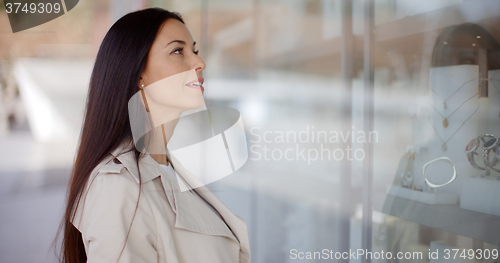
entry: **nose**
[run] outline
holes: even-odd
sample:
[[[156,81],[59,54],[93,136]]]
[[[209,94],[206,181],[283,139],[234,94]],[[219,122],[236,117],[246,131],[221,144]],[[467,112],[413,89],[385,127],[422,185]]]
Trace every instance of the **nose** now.
[[[193,55],[193,60],[192,69],[195,69],[198,74],[202,74],[201,73],[205,68],[206,66],[202,58],[197,55]]]

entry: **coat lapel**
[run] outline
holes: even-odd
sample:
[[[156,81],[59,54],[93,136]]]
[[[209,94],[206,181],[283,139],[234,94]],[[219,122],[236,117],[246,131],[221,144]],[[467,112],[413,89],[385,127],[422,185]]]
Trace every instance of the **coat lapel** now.
[[[157,162],[146,152],[139,162],[139,170],[137,168],[133,146],[123,144],[110,153],[119,160],[132,175],[139,185],[139,171],[140,169],[141,185],[159,176],[170,206],[176,215],[175,227],[185,229],[203,234],[225,236],[243,245],[248,243],[246,233],[246,226],[244,222],[229,211],[221,201],[211,193],[209,189],[197,182],[193,175],[182,166],[178,160],[174,157],[167,153],[171,159],[176,172],[188,185],[197,185],[196,192],[219,212],[225,223],[205,205],[200,203],[196,196],[190,191],[181,192],[178,182],[165,172]]]
[[[235,215],[204,185],[176,159],[174,155],[167,152],[167,154],[171,159],[176,172],[183,178],[190,188],[194,190],[204,199],[218,211],[239,242],[240,244],[240,258],[242,263],[250,263],[250,250],[248,232],[245,221],[240,217]],[[177,184],[176,188],[180,188]],[[186,191],[182,193],[190,193]]]
[[[135,157],[135,146],[124,143],[110,153],[123,164],[127,170],[131,173],[135,180],[138,185],[141,181],[141,185],[153,179],[161,175],[161,181],[167,197],[167,199],[173,211],[176,212],[175,202],[174,199],[173,188],[168,180],[164,179],[167,175],[165,173],[158,164],[147,152],[143,158],[140,158],[139,167],[138,169]],[[140,169],[140,180],[139,179],[139,171]],[[166,176],[162,175],[165,174]]]
[[[238,240],[225,223],[208,207],[199,201],[197,196],[190,191],[181,192],[179,185],[172,177],[162,170],[162,184],[167,185],[165,189],[171,189],[172,191],[176,209],[176,216],[175,227],[185,229],[203,234],[223,236],[228,237],[238,243]],[[179,165],[173,165],[177,173],[182,180],[184,176],[182,172],[177,171]],[[209,201],[208,205],[212,205]]]

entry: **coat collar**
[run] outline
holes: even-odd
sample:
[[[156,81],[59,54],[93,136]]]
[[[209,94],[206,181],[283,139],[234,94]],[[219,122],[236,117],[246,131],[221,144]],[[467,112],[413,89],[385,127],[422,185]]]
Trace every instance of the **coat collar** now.
[[[240,258],[242,263],[250,263],[250,250],[248,232],[245,221],[240,217],[234,214],[204,185],[178,161],[176,157],[167,153],[172,161],[174,168],[183,178],[189,186],[193,189],[203,198],[216,209],[230,228],[240,243]]]
[[[140,180],[139,179],[139,170],[137,166],[135,155],[135,148],[134,144],[129,144],[125,142],[114,149],[111,153],[114,157],[120,161],[133,176],[137,184],[140,182],[143,184],[157,177],[161,174],[162,169],[154,159],[146,152],[144,157],[140,159]],[[151,164],[156,164],[156,166]]]
[[[134,146],[123,143],[110,153],[121,162],[132,175],[139,185],[139,170],[141,177],[141,185],[159,176],[172,209],[176,214],[176,218],[175,227],[187,229],[196,232],[212,235],[220,235],[228,237],[240,244],[240,255],[241,263],[250,263],[250,252],[248,232],[245,221],[240,217],[234,214],[205,186],[172,155],[167,150],[167,154],[172,162],[174,169],[179,177],[192,189],[196,192],[221,215],[228,227],[225,226],[215,214],[211,214],[201,217],[197,214],[199,211],[192,209],[196,204],[193,194],[189,191],[181,192],[178,183],[160,167],[158,163],[152,158],[148,152],[139,160],[139,169],[136,164]]]

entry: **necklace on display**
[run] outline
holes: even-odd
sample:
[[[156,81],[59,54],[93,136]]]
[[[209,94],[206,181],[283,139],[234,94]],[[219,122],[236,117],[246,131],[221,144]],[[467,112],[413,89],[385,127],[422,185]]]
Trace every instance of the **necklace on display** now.
[[[427,118],[431,125],[441,141],[442,141],[442,148],[443,152],[447,151],[447,143],[461,128],[478,110],[479,108],[478,106],[475,111],[463,122],[460,126],[446,141],[442,139],[438,132],[432,123],[429,118]]]
[[[434,89],[430,88],[431,91],[435,94],[442,99],[443,99],[443,105],[444,109],[447,109],[447,105],[446,101],[449,99],[457,92],[462,88],[468,83],[478,79],[479,78],[475,78],[470,80],[469,80],[465,82],[456,90],[450,95],[445,99],[438,94],[437,93]]]
[[[459,109],[468,101],[470,100],[479,94],[479,92],[478,92],[468,99],[464,101],[461,105],[450,114],[446,117],[441,114],[431,103],[431,105],[438,114],[443,118],[443,122],[442,123],[444,128],[447,128],[449,124],[448,118],[449,118]]]

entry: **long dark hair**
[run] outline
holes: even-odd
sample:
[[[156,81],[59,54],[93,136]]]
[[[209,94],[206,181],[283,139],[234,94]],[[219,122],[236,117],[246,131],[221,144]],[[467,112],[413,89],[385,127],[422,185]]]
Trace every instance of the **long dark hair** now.
[[[170,18],[176,19],[184,23],[179,13],[169,11],[159,8],[149,8],[127,14],[114,23],[107,33],[103,40],[97,55],[91,77],[87,99],[85,115],[74,165],[68,187],[66,210],[54,243],[56,243],[62,228],[64,228],[63,240],[60,253],[62,257],[58,256],[60,262],[72,263],[85,262],[87,258],[81,234],[70,221],[74,218],[74,211],[80,201],[81,195],[93,169],[112,151],[125,142],[133,143],[132,133],[129,122],[128,101],[138,90],[138,84],[147,61],[148,53],[159,30],[164,22]],[[137,166],[142,153],[134,148]],[[139,172],[139,181],[141,177]]]

